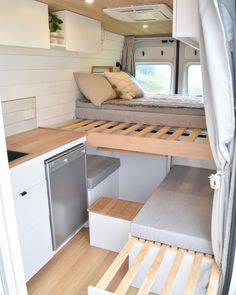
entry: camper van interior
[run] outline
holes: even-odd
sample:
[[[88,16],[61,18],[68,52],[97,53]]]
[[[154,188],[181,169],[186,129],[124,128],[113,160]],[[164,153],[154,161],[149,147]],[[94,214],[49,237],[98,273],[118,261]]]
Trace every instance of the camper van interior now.
[[[41,0],[0,0],[0,238],[0,295],[119,295],[146,294],[177,295],[236,295],[236,193],[235,180],[236,164],[235,149],[236,33],[236,3],[232,0]]]

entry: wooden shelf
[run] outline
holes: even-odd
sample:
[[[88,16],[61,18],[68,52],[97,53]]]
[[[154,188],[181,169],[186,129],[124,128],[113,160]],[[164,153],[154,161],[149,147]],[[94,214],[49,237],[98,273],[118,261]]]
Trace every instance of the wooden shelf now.
[[[50,43],[50,47],[53,48],[61,48],[65,49],[66,47],[66,45],[64,44]]]
[[[103,148],[115,150],[137,152],[156,155],[175,156],[207,160],[212,160],[212,155],[208,139],[206,130],[198,128],[191,128],[167,126],[150,125],[100,120],[80,119],[76,119],[53,126],[55,128],[70,130],[87,132],[87,143],[92,146],[99,148]]]
[[[55,39],[64,40],[64,37],[63,36],[50,34],[50,37]]]

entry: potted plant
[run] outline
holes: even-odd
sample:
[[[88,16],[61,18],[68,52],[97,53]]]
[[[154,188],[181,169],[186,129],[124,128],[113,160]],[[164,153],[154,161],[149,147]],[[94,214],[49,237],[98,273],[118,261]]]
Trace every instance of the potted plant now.
[[[61,30],[61,24],[63,24],[63,21],[55,14],[51,12],[49,12],[49,21],[50,37],[50,42],[52,43],[56,43],[58,42],[58,38],[56,38],[58,35],[58,31]]]

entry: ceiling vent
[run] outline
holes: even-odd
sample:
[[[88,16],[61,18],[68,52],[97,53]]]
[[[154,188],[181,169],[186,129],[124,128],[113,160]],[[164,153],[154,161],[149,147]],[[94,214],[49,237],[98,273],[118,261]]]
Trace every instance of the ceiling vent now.
[[[103,9],[104,12],[110,16],[118,20],[128,22],[144,22],[161,21],[165,21],[172,20],[172,9],[167,6],[168,5],[162,4],[155,4],[153,5],[147,5],[135,6],[133,5],[125,7],[109,8]]]

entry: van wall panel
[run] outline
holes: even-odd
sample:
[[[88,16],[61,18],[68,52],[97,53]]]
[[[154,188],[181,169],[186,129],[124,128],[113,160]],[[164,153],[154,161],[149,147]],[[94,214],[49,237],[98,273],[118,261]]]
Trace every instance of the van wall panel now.
[[[77,97],[81,95],[79,92],[73,77],[73,72],[77,71],[84,72],[91,72],[91,66],[111,66],[115,67],[116,62],[121,60],[121,55],[124,38],[122,36],[105,31],[105,38],[103,44],[103,50],[99,53],[85,53],[71,52],[60,49],[39,49],[25,48],[6,46],[0,46],[0,97],[2,101],[8,101],[31,97],[36,97],[37,126],[47,126],[74,118],[75,114],[75,101]],[[10,134],[16,133],[21,131],[20,125],[25,128],[25,124],[20,122],[18,126],[11,125]]]

